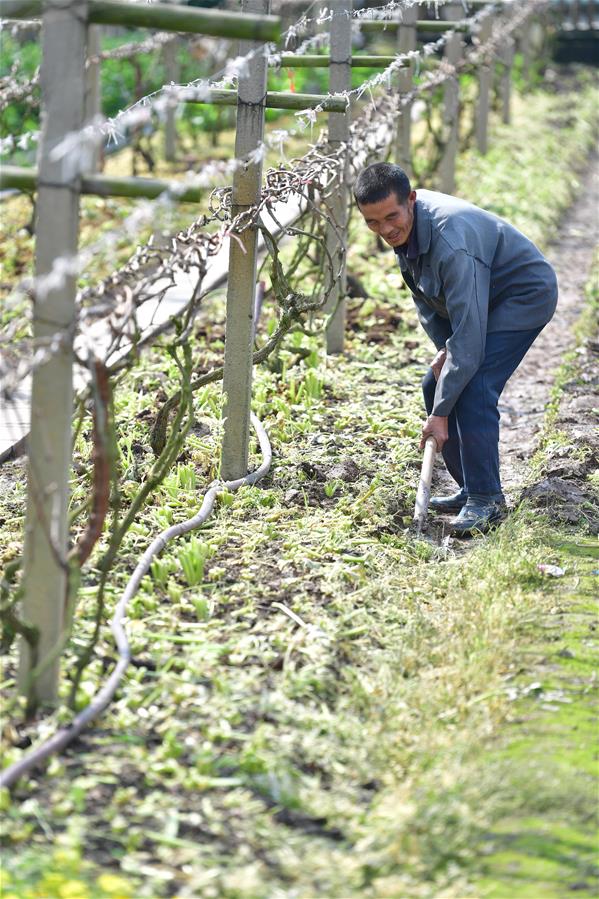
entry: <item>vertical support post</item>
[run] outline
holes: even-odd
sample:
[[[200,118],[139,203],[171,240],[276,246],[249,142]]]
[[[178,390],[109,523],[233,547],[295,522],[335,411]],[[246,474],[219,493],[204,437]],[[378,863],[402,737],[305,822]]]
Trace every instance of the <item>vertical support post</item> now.
[[[494,62],[494,57],[482,61],[477,73],[478,87],[478,93],[476,113],[476,139],[478,151],[482,154],[486,154],[488,146],[488,134],[489,100]],[[480,43],[483,44],[490,39],[492,31],[492,20],[490,16],[486,16],[481,22],[478,35]]]
[[[256,284],[257,243],[258,235],[256,227],[250,227],[230,241],[227,298],[223,391],[225,395],[224,430],[222,453],[222,477],[228,480],[245,476],[247,472],[251,397],[253,341],[253,321]],[[258,51],[249,61],[247,74],[239,77],[235,152],[236,158],[243,158],[262,144],[264,135],[265,101],[267,82],[267,57]],[[258,203],[260,197],[262,174],[262,162],[254,162],[236,170],[233,178],[232,216]],[[243,0],[242,10],[249,13],[268,14],[271,0]],[[260,47],[258,42],[242,41],[238,53],[243,56]]]
[[[411,152],[411,124],[412,102],[401,107],[401,112],[397,122],[395,156],[396,163],[405,171],[410,179],[413,175]],[[403,18],[398,33],[398,40],[397,49],[399,54],[404,54],[416,49],[417,40],[416,27],[418,9],[416,5],[403,10]],[[411,90],[414,70],[414,66],[411,62],[409,67],[400,69],[398,79],[399,100]]]
[[[75,300],[76,286],[75,275],[66,273],[60,283],[44,290],[36,288],[33,321],[34,338],[51,342],[56,346],[49,359],[35,369],[32,381],[27,507],[25,531],[23,586],[23,618],[38,630],[37,654],[33,654],[25,640],[21,645],[19,680],[21,690],[27,693],[33,703],[54,701],[57,696],[60,645],[64,636],[67,589],[67,512],[72,444],[71,425],[73,409],[73,326],[76,314]],[[43,120],[40,146],[36,236],[36,277],[40,279],[54,270],[59,261],[72,260],[78,254],[79,178],[77,160],[72,158],[52,159],[52,150],[71,132],[80,131],[84,120],[84,109],[87,11],[85,1],[66,5],[57,0],[45,0],[43,11],[43,51],[41,78]],[[28,690],[29,675],[34,666],[53,656],[32,688]]]
[[[349,164],[348,153],[345,153],[338,188],[327,204],[327,211],[331,221],[327,230],[327,247],[332,259],[335,271],[341,270],[340,276],[330,293],[324,310],[331,314],[326,331],[326,349],[328,354],[341,353],[344,347],[347,239],[349,197],[348,176]],[[352,0],[334,0],[331,4],[332,18],[330,24],[330,47],[329,92],[338,93],[351,89],[352,23]],[[349,105],[344,113],[329,113],[328,124],[328,142],[335,147],[350,141],[350,113]]]
[[[526,89],[530,89],[531,85],[531,52],[530,29],[530,23],[527,18],[523,23],[519,38],[519,48],[521,56],[521,75]]]
[[[439,166],[440,191],[451,194],[455,187],[455,167],[459,141],[459,82],[457,74],[455,78],[449,79],[444,86],[443,107],[443,119],[445,131],[447,138],[446,143]],[[454,33],[448,39],[445,49],[445,58],[448,63],[455,66],[459,63],[462,53],[462,40],[459,33]]]
[[[541,35],[539,45],[536,49],[537,62],[543,70],[549,58],[550,53],[549,44],[549,37],[551,22],[551,10],[547,7],[540,11],[539,16],[539,23],[541,31]]]
[[[502,69],[500,79],[500,91],[502,111],[502,120],[504,124],[509,124],[511,120],[511,101],[512,79],[512,71],[515,53],[515,45],[513,40],[509,39],[503,51],[502,58]]]
[[[97,58],[101,49],[101,25],[89,25],[87,31],[87,63],[85,85],[85,124],[92,123],[101,113],[101,61]],[[96,172],[101,168],[102,156],[100,140],[92,142],[92,147],[89,171]]]
[[[563,18],[564,10],[564,0],[555,0],[551,8],[551,16],[553,25],[556,29],[560,29]]]
[[[169,98],[166,105],[164,130],[164,148],[165,160],[173,163],[176,159],[176,146],[177,142],[176,125],[176,108],[177,102]],[[171,40],[163,47],[163,57],[165,69],[166,84],[179,82],[179,65],[177,57],[178,44],[176,40]]]
[[[295,24],[302,14],[304,10],[304,4],[295,0],[288,0],[281,6],[279,14],[281,18],[281,33],[285,34],[289,28]],[[287,52],[293,52],[295,48],[295,43],[286,46]]]
[[[319,23],[318,20],[323,13],[328,13],[329,7],[327,0],[316,0],[307,6],[303,11],[307,13],[310,23],[307,30],[307,35],[312,38],[323,32],[326,27],[326,23]]]

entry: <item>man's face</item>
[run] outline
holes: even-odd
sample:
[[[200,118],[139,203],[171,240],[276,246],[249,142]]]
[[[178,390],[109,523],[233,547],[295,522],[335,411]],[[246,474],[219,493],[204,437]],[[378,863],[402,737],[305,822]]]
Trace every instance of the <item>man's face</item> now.
[[[395,193],[391,193],[384,199],[377,202],[357,205],[368,227],[377,234],[390,246],[395,248],[407,242],[411,231],[414,219],[414,205],[416,198],[416,192],[412,191],[404,204],[400,204]]]

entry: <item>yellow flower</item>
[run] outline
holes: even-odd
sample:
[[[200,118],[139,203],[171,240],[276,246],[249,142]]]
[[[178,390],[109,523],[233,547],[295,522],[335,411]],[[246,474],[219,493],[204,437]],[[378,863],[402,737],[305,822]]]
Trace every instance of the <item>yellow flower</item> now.
[[[99,876],[96,882],[102,891],[117,899],[126,899],[131,896],[131,886],[125,879],[117,875],[107,873]]]
[[[90,893],[88,887],[84,882],[77,880],[70,880],[64,882],[59,888],[58,893],[61,899],[90,899]]]

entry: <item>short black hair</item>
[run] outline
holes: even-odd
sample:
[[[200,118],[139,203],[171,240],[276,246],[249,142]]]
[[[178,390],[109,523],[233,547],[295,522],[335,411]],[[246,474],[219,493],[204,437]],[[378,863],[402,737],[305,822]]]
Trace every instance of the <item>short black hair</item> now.
[[[368,204],[378,202],[387,198],[391,193],[395,194],[399,203],[405,204],[411,191],[410,181],[404,170],[399,166],[394,164],[379,162],[370,165],[360,173],[353,188],[354,198],[358,204]]]

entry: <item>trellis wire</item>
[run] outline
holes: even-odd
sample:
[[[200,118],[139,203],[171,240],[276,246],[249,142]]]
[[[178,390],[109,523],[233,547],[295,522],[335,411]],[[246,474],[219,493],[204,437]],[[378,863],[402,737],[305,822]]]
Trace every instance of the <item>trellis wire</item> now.
[[[234,81],[256,54],[276,55],[276,48],[271,44],[266,44],[243,55],[230,60],[220,71],[206,78],[195,79],[185,84],[173,84],[165,85],[139,99],[113,117],[99,117],[93,124],[87,125],[78,133],[82,144],[105,137],[110,142],[114,142],[124,129],[139,127],[148,121],[153,110],[164,116],[165,105],[177,102],[178,96],[193,88],[198,96],[214,88],[223,86]],[[39,132],[27,132],[23,135],[0,139],[0,154],[17,146],[23,148],[39,139]],[[326,8],[318,17],[300,19],[298,24],[290,26],[282,36],[287,41],[298,33],[300,23],[304,28],[313,23],[322,24],[331,20],[331,14]],[[356,16],[360,11],[353,12],[357,21],[384,18],[382,14],[385,10],[393,11],[403,8],[410,8],[418,4],[420,0],[391,0],[388,4],[380,10],[378,16]],[[370,87],[374,87],[390,74],[397,66],[397,61],[384,73],[380,73],[369,80]],[[317,35],[304,40],[301,53],[313,46],[320,46],[321,36]],[[405,59],[416,59],[421,54],[415,50]],[[302,127],[314,122],[314,115],[309,115]],[[434,51],[427,49],[428,45],[422,50],[424,57]],[[444,5],[452,0],[439,0],[438,5]],[[359,98],[361,88],[356,88],[354,92]],[[71,140],[75,142],[77,135],[72,135]],[[315,110],[317,114],[323,110]]]
[[[454,68],[446,66],[439,70],[437,76],[427,78],[422,87],[411,92],[402,102],[400,106],[412,100],[425,90],[429,90],[431,85],[438,86],[457,72]],[[240,165],[244,165],[250,158],[246,159],[233,160],[212,168],[211,174],[228,175],[235,171]],[[207,255],[214,255],[222,245],[222,241],[226,238],[226,228],[218,236],[210,235],[205,243],[212,248]],[[46,288],[43,278],[23,284],[23,289],[29,292],[36,292],[42,296]],[[182,241],[178,246],[185,246],[190,241],[197,243],[199,236],[197,232],[198,224],[192,225],[186,235],[178,239]],[[171,258],[166,269],[170,270],[180,262],[184,267],[188,264],[189,256],[185,254],[180,258],[176,252]],[[144,257],[144,251],[139,251],[130,264],[138,278],[141,261]],[[151,259],[162,258],[159,249],[150,246],[147,251]],[[101,243],[97,243],[83,253],[88,257],[100,248]],[[509,28],[511,30],[518,26],[524,17],[524,13],[520,13]],[[90,288],[81,295],[81,301],[89,300],[94,292]],[[205,184],[206,180],[202,176],[190,179],[190,184]],[[112,311],[119,304],[112,294],[110,299],[106,298],[106,305],[112,304]],[[74,263],[62,263],[58,260],[57,267],[63,266],[67,275]],[[265,190],[266,202],[273,202],[275,195],[268,195],[268,184]],[[278,131],[272,142],[281,145],[281,131]],[[60,279],[60,270],[51,273],[53,283]],[[201,227],[205,227],[211,219],[205,218],[199,222]],[[118,285],[118,276],[112,276],[108,280]],[[144,297],[144,287],[138,287],[138,295]],[[237,228],[239,223],[233,222],[230,227],[234,232]],[[218,215],[210,217],[215,222],[223,213],[219,211]],[[107,291],[107,285],[104,281],[100,291]],[[316,155],[319,166],[322,158],[318,151]],[[316,173],[311,171],[309,180],[314,180]],[[442,46],[442,39],[435,43],[437,47]],[[97,314],[100,308],[96,305],[93,310]],[[148,208],[146,218],[152,215]],[[128,267],[122,271],[125,278]],[[85,307],[82,301],[82,309],[85,316]],[[504,36],[509,33],[507,29],[503,31]],[[500,37],[496,37],[494,41],[496,45]],[[306,158],[310,157],[310,152]]]
[[[222,175],[229,174],[241,165],[245,165],[245,160],[232,160],[228,163],[214,167],[213,172],[217,172]],[[31,281],[24,287],[29,291],[36,291],[43,296],[44,290],[44,285],[43,281]],[[456,71],[451,68],[446,68],[440,72],[438,77],[433,81],[438,84],[447,79]],[[207,182],[200,177],[199,179],[191,179],[190,184],[204,184]],[[196,230],[197,226],[192,226],[191,231],[195,232],[193,239],[197,241],[198,237]],[[152,247],[149,252],[154,259],[158,250]],[[418,95],[419,91],[417,90],[408,95],[411,100]],[[215,246],[215,239],[213,235],[208,242]],[[221,241],[217,238],[216,243],[217,249],[222,245]],[[98,248],[98,243],[91,247],[91,252]],[[281,132],[277,132],[276,140],[280,141]],[[139,258],[137,257],[135,263],[136,269],[139,264]],[[175,264],[176,254],[175,257],[171,262],[171,266]],[[202,225],[207,224],[208,220],[203,220]],[[428,87],[426,82],[424,88]]]
[[[216,191],[209,217],[178,236],[166,261],[161,251],[150,247],[140,250],[130,262],[126,272],[120,272],[120,282],[104,285],[104,290],[97,294],[90,290],[81,298],[80,307],[97,316],[101,301],[109,313],[108,319],[115,341],[135,339],[135,310],[144,294],[159,280],[171,277],[175,269],[194,269],[204,275],[208,257],[216,253],[228,236],[236,241],[245,230],[261,226],[261,216],[276,199],[280,201],[294,193],[299,194],[308,202],[315,216],[323,216],[318,206],[338,181],[340,170],[349,148],[345,146],[332,154],[323,141],[289,169],[283,168],[269,172],[259,203],[236,215],[231,215],[229,191]],[[301,312],[322,307],[323,297],[310,300],[291,294],[284,295],[279,296],[284,313],[296,318]],[[436,76],[426,78],[422,90],[426,90],[456,76],[458,69],[450,66],[440,69]],[[348,94],[362,95],[383,83],[383,79],[375,77]],[[42,348],[42,358],[38,357],[36,365],[46,362],[49,354],[59,352],[61,347],[55,344]],[[222,223],[216,234],[208,234],[203,230],[210,221]],[[378,108],[367,106],[368,114],[375,119],[385,105],[382,101]],[[73,277],[73,260],[63,261],[66,277]],[[334,282],[340,275],[329,257],[330,278]],[[396,102],[388,115],[393,122],[399,114],[399,107]],[[33,287],[41,300],[43,284],[38,279]],[[364,148],[372,153],[372,143],[363,140]],[[79,360],[85,365],[92,365],[93,357]],[[282,276],[275,263],[275,279]],[[351,133],[355,150],[356,130]],[[115,350],[114,341],[110,346],[111,353]],[[70,333],[66,339],[73,339]]]

